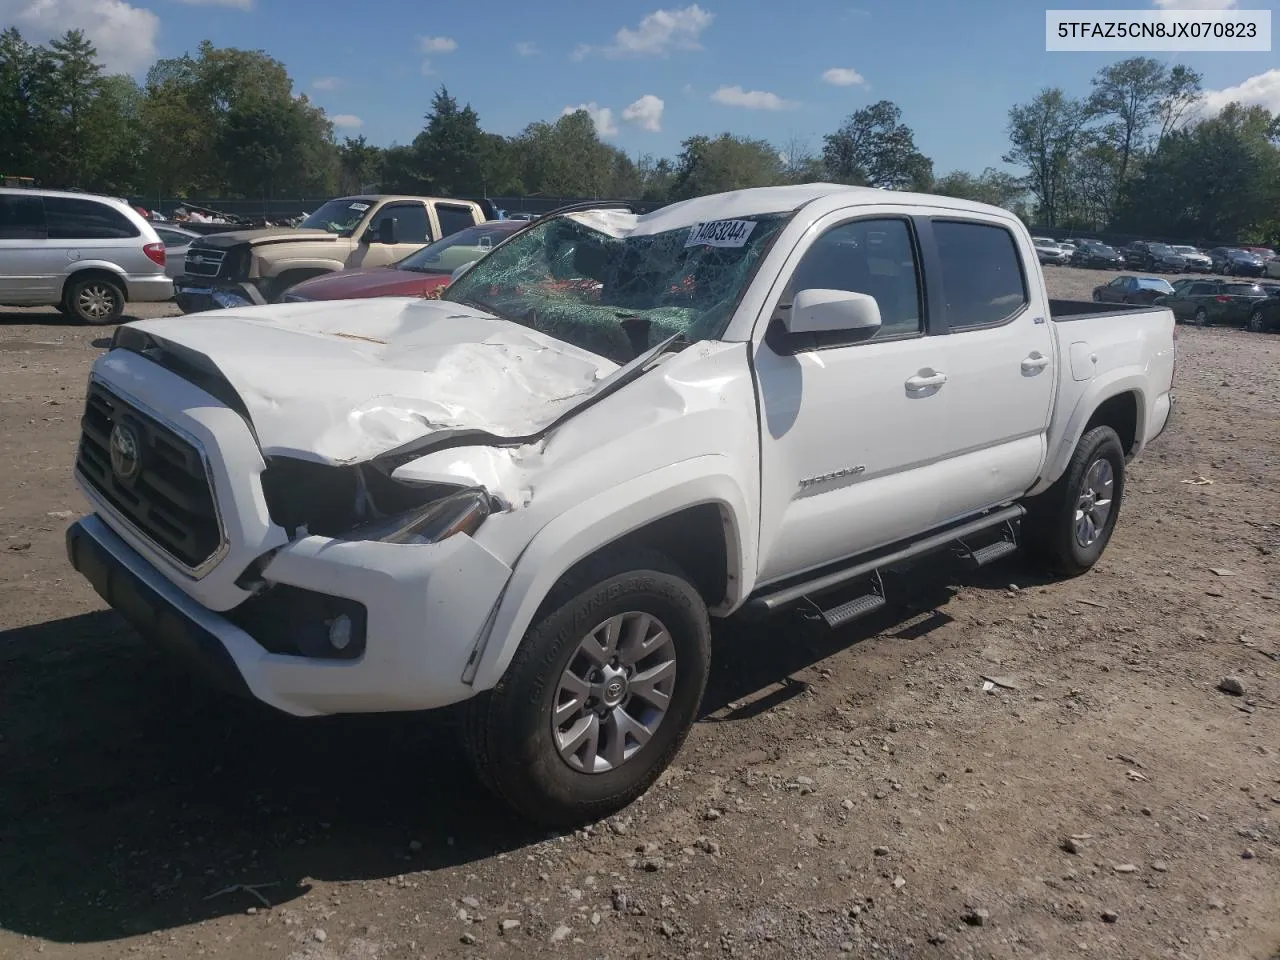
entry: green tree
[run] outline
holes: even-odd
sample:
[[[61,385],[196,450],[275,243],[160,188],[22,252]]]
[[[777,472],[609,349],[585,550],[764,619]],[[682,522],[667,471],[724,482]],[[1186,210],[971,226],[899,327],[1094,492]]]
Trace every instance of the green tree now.
[[[1012,174],[989,167],[977,176],[964,171],[955,171],[936,180],[931,188],[931,192],[941,195],[967,199],[1000,207],[1025,217],[1029,215],[1027,204],[1027,188],[1022,179]]]
[[[1003,158],[1004,162],[1026,167],[1029,171],[1025,182],[1038,201],[1038,219],[1047,227],[1056,227],[1071,165],[1088,113],[1084,103],[1068,98],[1059,88],[1045,88],[1029,103],[1012,107],[1009,112],[1008,131],[1012,147]]]
[[[912,129],[902,122],[900,108],[890,101],[882,100],[852,114],[838,130],[824,138],[822,157],[827,176],[841,183],[896,189],[927,190],[932,182],[932,161],[921,153],[916,146]]]
[[[523,168],[522,183],[531,194],[554,197],[604,198],[611,192],[615,151],[600,140],[590,115],[580,110],[560,117],[554,123],[536,122],[525,128],[515,146]]]
[[[0,32],[0,173],[33,177],[36,173],[35,145],[37,126],[34,86],[38,59],[37,50],[25,41],[17,29],[12,27]]]
[[[765,140],[738,137],[725,133],[717,137],[696,136],[683,140],[681,153],[677,161],[670,193],[671,199],[683,199],[718,192],[779,184],[785,181],[783,161],[775,147]]]
[[[433,96],[431,109],[426,116],[426,127],[415,139],[413,146],[418,155],[418,166],[431,192],[447,196],[480,194],[487,189],[485,156],[487,144],[476,111],[468,104],[461,108],[443,85]]]
[[[339,177],[338,190],[345,194],[352,194],[361,192],[371,185],[378,186],[383,178],[384,151],[379,147],[369,144],[364,135],[353,138],[348,136],[338,145]]]

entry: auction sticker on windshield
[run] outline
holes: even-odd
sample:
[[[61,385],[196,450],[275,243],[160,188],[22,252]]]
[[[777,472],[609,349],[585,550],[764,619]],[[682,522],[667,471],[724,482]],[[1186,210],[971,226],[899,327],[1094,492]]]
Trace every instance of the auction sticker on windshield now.
[[[756,221],[734,220],[722,220],[695,224],[691,229],[690,234],[685,247],[700,245],[731,248],[743,247],[756,225]]]
[[[368,211],[370,204],[359,202],[354,202],[350,204],[350,209],[360,212]]]

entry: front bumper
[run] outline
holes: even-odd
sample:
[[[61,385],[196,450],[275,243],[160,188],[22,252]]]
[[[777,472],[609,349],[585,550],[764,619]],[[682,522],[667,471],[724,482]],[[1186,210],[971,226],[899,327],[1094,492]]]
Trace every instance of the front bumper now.
[[[235,282],[183,275],[173,282],[173,297],[184,314],[194,313],[248,305],[264,305],[268,302],[256,285],[250,281]]]
[[[463,534],[429,546],[334,541],[323,537],[306,537],[280,550],[263,571],[266,581],[360,603],[367,611],[365,646],[358,659],[342,660],[276,653],[234,622],[235,610],[219,613],[202,606],[165,577],[94,514],[73,523],[66,535],[69,560],[105,601],[150,640],[177,654],[215,688],[257,699],[284,712],[298,716],[433,709],[466,700],[477,691],[461,678],[511,572],[507,566]]]

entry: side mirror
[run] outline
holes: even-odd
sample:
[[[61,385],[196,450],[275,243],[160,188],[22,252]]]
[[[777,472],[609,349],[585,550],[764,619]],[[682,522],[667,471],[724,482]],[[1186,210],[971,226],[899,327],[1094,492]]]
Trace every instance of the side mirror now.
[[[812,288],[799,291],[795,294],[790,308],[783,317],[783,323],[788,332],[792,334],[830,332],[834,331],[863,332],[869,337],[880,328],[882,322],[878,304],[874,297],[861,293],[841,290]]]

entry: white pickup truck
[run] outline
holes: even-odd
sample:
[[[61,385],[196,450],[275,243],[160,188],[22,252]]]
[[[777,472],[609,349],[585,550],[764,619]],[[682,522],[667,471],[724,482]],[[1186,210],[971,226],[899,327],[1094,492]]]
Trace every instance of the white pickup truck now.
[[[936,549],[957,547],[979,566],[1022,548],[1066,576],[1084,573],[1098,560],[1118,521],[1127,462],[1164,429],[1171,410],[1176,322],[1168,309],[1050,302],[1028,230],[1008,211],[956,199],[813,183],[700,197],[638,217],[619,205],[568,208],[530,223],[456,278],[441,300],[397,298],[262,306],[124,325],[92,370],[75,475],[93,510],[68,530],[69,559],[109,603],[155,640],[184,652],[213,679],[294,715],[416,710],[463,704],[469,748],[485,781],[524,816],[550,824],[582,823],[617,810],[645,790],[673,758],[698,714],[708,672],[710,619],[806,605],[834,627],[884,604],[883,569]]]

